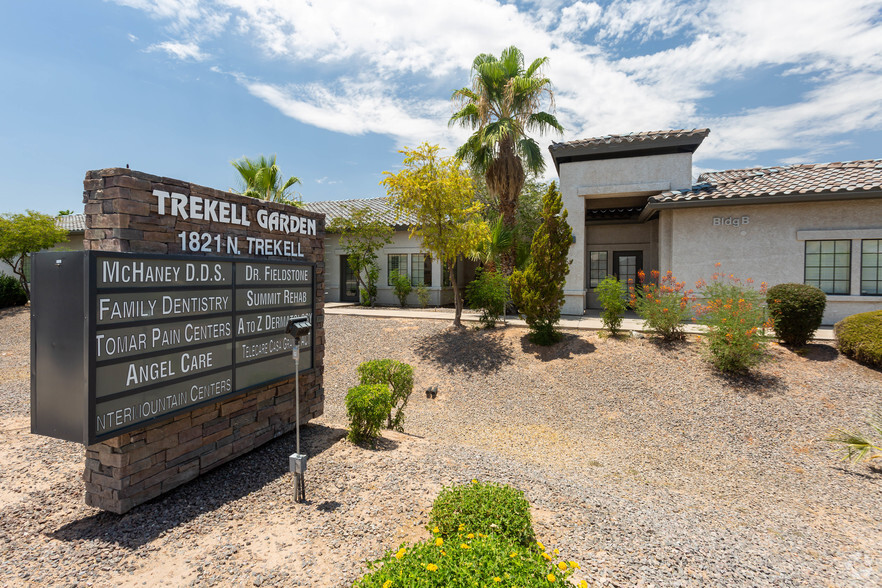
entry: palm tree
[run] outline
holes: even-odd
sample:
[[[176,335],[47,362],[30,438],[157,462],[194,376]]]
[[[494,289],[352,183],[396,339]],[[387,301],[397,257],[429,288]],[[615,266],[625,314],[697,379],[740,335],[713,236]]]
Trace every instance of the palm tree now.
[[[546,167],[538,142],[526,135],[527,131],[537,131],[541,134],[551,130],[563,133],[563,128],[553,115],[539,110],[542,98],[547,96],[553,109],[553,93],[550,80],[541,76],[540,70],[547,61],[547,57],[535,59],[525,70],[523,54],[517,47],[512,46],[502,51],[500,58],[487,54],[477,55],[472,66],[472,87],[456,90],[451,97],[459,102],[460,108],[450,119],[449,126],[456,123],[475,130],[465,143],[457,149],[456,156],[470,165],[473,170],[484,175],[489,190],[499,201],[499,211],[507,228],[515,231],[515,218],[518,196],[525,182],[525,170],[540,175]],[[509,251],[501,257],[501,269],[505,275],[510,275],[514,267],[515,253],[513,244]]]
[[[283,182],[281,172],[276,163],[276,156],[274,155],[269,158],[262,155],[255,160],[245,157],[231,163],[242,178],[244,187],[240,194],[262,200],[283,203],[298,206],[302,204],[295,192],[288,190],[295,184],[300,184],[299,178],[292,176]]]

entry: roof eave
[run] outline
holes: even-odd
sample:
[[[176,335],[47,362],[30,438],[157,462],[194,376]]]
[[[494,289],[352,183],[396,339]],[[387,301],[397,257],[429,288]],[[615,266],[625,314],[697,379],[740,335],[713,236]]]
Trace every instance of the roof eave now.
[[[645,156],[661,155],[673,153],[694,153],[706,137],[708,133],[696,133],[689,136],[660,138],[649,140],[617,143],[573,146],[565,144],[551,144],[548,148],[559,174],[561,164],[595,160]]]
[[[858,192],[854,191],[844,192],[843,191],[799,194],[783,194],[743,197],[694,199],[662,202],[649,202],[640,216],[640,220],[647,220],[657,211],[667,209],[728,206],[759,204],[791,203],[821,201],[833,201],[857,199],[867,199],[882,198],[882,190],[869,190]]]

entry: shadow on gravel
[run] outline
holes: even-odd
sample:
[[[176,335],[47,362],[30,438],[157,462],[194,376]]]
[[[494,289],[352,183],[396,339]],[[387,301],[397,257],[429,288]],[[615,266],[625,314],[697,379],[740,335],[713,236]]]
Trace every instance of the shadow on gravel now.
[[[822,362],[833,361],[839,356],[838,350],[831,345],[812,343],[799,348],[786,348],[797,355],[809,360]]]
[[[788,389],[780,377],[774,375],[758,373],[738,374],[723,374],[715,370],[712,372],[713,376],[720,380],[730,387],[736,392],[744,394],[752,394],[764,398],[769,398],[776,395],[784,394]]]
[[[867,464],[868,473],[857,471],[848,467],[840,466],[833,468],[843,474],[855,477],[859,477],[871,481],[878,481],[882,476],[882,467]]]
[[[572,359],[574,356],[587,354],[595,352],[596,348],[593,344],[577,335],[569,334],[565,333],[561,341],[549,346],[541,346],[530,342],[529,335],[524,335],[521,339],[521,345],[524,353],[531,354],[538,360],[545,362],[561,359]]]
[[[511,349],[502,343],[502,333],[497,331],[450,328],[446,330],[421,338],[414,351],[417,356],[424,360],[433,362],[449,372],[454,373],[457,369],[469,372],[496,372],[515,361]]]
[[[296,439],[292,432],[271,441],[253,451],[203,475],[198,478],[123,515],[103,512],[72,522],[46,535],[61,541],[94,541],[114,544],[121,548],[133,550],[150,542],[167,531],[204,514],[241,499],[288,474],[288,456],[295,452]],[[346,436],[346,430],[310,424],[301,428],[301,449],[312,459]],[[307,471],[306,486],[309,494],[309,476]],[[294,485],[292,476],[291,491],[293,496]]]

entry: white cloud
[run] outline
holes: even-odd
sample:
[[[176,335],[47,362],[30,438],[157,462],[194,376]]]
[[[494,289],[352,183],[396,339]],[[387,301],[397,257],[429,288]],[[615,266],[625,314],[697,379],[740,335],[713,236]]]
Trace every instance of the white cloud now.
[[[326,185],[332,185],[342,183],[338,180],[331,180],[326,176],[323,177],[315,180],[316,183]]]
[[[197,61],[203,61],[210,56],[202,52],[197,44],[193,43],[185,43],[168,41],[151,45],[146,51],[163,51],[182,61],[190,60]]]
[[[178,39],[150,45],[178,59],[205,60],[209,53],[227,70],[242,71],[236,77],[249,92],[292,118],[331,131],[352,134],[376,133],[392,136],[399,145],[430,141],[454,148],[466,131],[446,128],[452,109],[448,99],[452,90],[468,83],[468,69],[477,53],[498,53],[509,44],[516,44],[528,59],[544,55],[550,58],[546,73],[556,84],[558,116],[567,129],[564,139],[667,128],[711,126],[713,132],[696,156],[745,160],[784,148],[814,155],[845,133],[882,127],[878,110],[882,72],[882,32],[879,27],[881,0],[851,0],[847,7],[824,0],[617,0],[605,6],[590,1],[538,0],[518,5],[492,0],[363,0],[359,2],[313,2],[302,0],[115,0],[166,24],[162,34]],[[798,78],[805,92],[790,103],[725,113],[713,110],[719,81],[736,81],[772,67]],[[225,54],[223,42],[232,37],[251,45],[262,58],[259,75],[253,65]],[[293,80],[288,77],[291,70],[312,72]],[[763,105],[762,89],[750,103]],[[278,63],[282,72],[273,79],[272,66]],[[645,42],[663,40],[662,50]]]

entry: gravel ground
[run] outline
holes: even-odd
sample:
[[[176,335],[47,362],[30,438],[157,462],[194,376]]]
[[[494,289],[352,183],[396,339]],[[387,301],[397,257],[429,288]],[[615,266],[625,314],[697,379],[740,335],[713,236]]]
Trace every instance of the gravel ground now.
[[[585,579],[598,586],[882,586],[882,530],[878,522],[882,472],[865,465],[848,466],[823,439],[836,427],[855,427],[882,402],[882,374],[844,359],[829,345],[813,345],[801,356],[773,344],[770,361],[752,378],[723,378],[709,370],[694,341],[666,348],[648,339],[607,340],[585,332],[573,333],[550,350],[528,344],[522,329],[454,330],[446,322],[327,316],[326,414],[303,430],[308,455],[307,504],[294,503],[293,479],[285,470],[295,439],[288,435],[121,517],[82,504],[82,445],[29,435],[29,316],[26,309],[0,312],[0,585],[123,586],[160,585],[347,586],[363,572],[363,563],[404,542],[424,538],[428,509],[441,486],[474,478],[510,483],[527,493],[539,538],[581,564]],[[406,413],[405,434],[387,433],[376,450],[345,442],[344,391],[355,383],[358,362],[386,356],[414,364],[417,384]],[[421,391],[433,384],[440,388],[439,398],[429,401]]]

